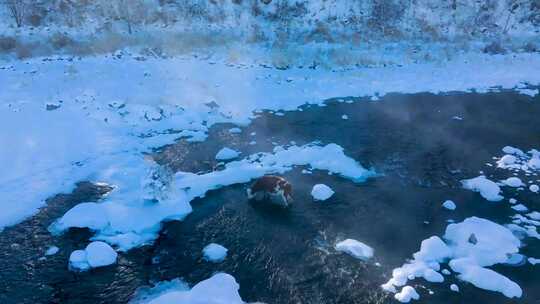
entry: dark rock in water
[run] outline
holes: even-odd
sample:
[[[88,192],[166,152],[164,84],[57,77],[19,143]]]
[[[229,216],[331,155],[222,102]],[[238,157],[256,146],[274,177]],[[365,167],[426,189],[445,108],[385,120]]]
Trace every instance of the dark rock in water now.
[[[282,207],[287,207],[293,202],[292,195],[292,187],[290,183],[283,178],[278,176],[268,175],[260,178],[247,190],[247,194],[249,199],[259,202],[266,202],[270,204]]]
[[[474,233],[472,233],[469,238],[468,241],[470,243],[474,245],[477,244],[478,241]]]
[[[48,103],[46,106],[46,110],[48,111],[52,111],[57,109],[61,107],[61,104],[59,103]]]

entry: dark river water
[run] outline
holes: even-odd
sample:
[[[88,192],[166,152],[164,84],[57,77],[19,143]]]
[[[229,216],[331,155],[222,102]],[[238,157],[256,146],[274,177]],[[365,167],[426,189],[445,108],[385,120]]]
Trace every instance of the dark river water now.
[[[341,144],[347,155],[382,174],[361,184],[319,171],[303,175],[300,167],[284,175],[294,186],[295,205],[287,212],[256,209],[248,203],[245,194],[246,185],[238,185],[211,192],[204,198],[193,201],[194,212],[183,221],[165,223],[157,243],[119,255],[118,264],[84,273],[68,272],[67,263],[70,251],[86,246],[91,232],[81,229],[54,238],[46,231],[49,224],[79,202],[97,200],[108,190],[82,182],[73,193],[57,195],[35,216],[0,233],[0,303],[127,303],[138,287],[179,277],[193,285],[219,271],[233,275],[241,286],[240,293],[244,300],[270,303],[394,303],[393,297],[383,292],[379,286],[388,280],[393,268],[400,266],[417,251],[422,240],[433,235],[442,235],[449,219],[459,221],[474,215],[507,224],[514,213],[507,202],[489,203],[478,194],[461,188],[459,180],[478,176],[481,170],[495,179],[510,176],[509,172],[484,166],[494,156],[500,156],[502,147],[510,145],[524,149],[540,148],[540,99],[509,92],[482,94],[476,93],[389,95],[376,102],[364,100],[353,103],[328,102],[326,107],[306,106],[302,111],[288,112],[283,117],[264,112],[239,134],[229,134],[227,124],[213,127],[207,142],[190,144],[183,141],[156,151],[155,157],[159,163],[177,170],[197,172],[210,170],[215,166],[214,154],[225,145],[240,150],[244,155],[261,151],[271,151],[275,144],[320,142]],[[497,293],[483,291],[449,276],[443,284],[430,284],[422,280],[410,282],[423,297],[415,303],[540,303],[540,266],[526,265],[522,267],[498,266],[493,269],[508,276],[523,288],[524,294],[520,300],[510,300]],[[357,239],[373,247],[376,252],[372,260],[365,262],[335,252],[333,244],[346,238]],[[201,249],[210,242],[222,244],[230,250],[227,259],[221,264],[206,263],[201,256]],[[316,182],[329,185],[337,192],[328,202],[314,203],[309,193]],[[522,254],[540,258],[540,242],[526,238]],[[540,204],[539,196],[523,190],[516,198],[525,202],[533,209]],[[44,260],[39,259],[51,243],[61,248],[59,253]],[[453,213],[441,208],[441,202],[453,199],[458,207]],[[461,293],[450,292],[449,285],[455,282],[460,286]],[[343,114],[348,115],[348,120],[340,119]]]

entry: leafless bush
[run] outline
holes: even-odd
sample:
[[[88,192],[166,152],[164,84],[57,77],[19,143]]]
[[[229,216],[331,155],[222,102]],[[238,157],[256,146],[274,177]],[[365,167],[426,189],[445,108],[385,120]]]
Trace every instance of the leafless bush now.
[[[5,52],[9,52],[15,49],[17,43],[16,39],[12,37],[0,36],[0,51]]]
[[[66,34],[58,32],[54,34],[49,38],[49,42],[54,49],[57,50],[63,49],[74,44],[74,43],[73,39]]]
[[[15,53],[18,59],[22,59],[29,58],[33,56],[34,56],[34,51],[39,49],[40,44],[37,42],[27,42],[29,43],[20,42],[19,44],[18,42],[15,51]]]
[[[14,20],[16,24],[17,27],[22,27],[23,23],[25,17],[28,4],[26,0],[5,0],[5,4],[9,12],[9,13]]]
[[[506,48],[505,50],[499,41],[495,41],[491,43],[484,47],[483,52],[489,54],[503,54],[507,53]]]

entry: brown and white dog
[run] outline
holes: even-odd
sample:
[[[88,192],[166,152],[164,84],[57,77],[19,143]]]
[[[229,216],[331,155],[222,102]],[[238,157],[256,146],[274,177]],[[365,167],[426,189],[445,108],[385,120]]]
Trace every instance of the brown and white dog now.
[[[267,175],[262,177],[255,181],[247,191],[248,199],[260,202],[265,201],[278,206],[283,207],[287,207],[291,204],[293,200],[292,195],[292,188],[291,184],[282,177],[270,175]]]

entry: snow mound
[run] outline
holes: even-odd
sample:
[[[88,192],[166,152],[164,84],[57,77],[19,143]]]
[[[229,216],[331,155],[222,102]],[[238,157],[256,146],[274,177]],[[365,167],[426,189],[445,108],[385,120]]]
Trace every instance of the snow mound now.
[[[409,286],[404,286],[401,292],[395,294],[395,299],[402,303],[408,303],[412,300],[418,300],[420,297],[416,290],[413,287]]]
[[[91,268],[96,268],[111,265],[116,263],[117,255],[113,248],[106,243],[99,241],[94,241],[88,245],[84,250],[76,250],[71,253],[69,260],[69,268],[73,270],[82,271],[87,270]]]
[[[494,182],[488,179],[484,176],[478,176],[478,177],[461,181],[464,188],[472,191],[479,192],[482,197],[489,201],[499,201],[504,198],[499,194],[501,191],[500,187]]]
[[[94,241],[87,246],[85,250],[88,263],[90,267],[94,268],[106,266],[116,263],[117,255],[113,248],[106,243],[99,241]]]
[[[352,239],[346,239],[346,240],[339,242],[335,245],[335,249],[340,252],[348,254],[355,258],[363,260],[367,260],[373,257],[375,251],[371,247],[359,241]]]
[[[219,273],[206,280],[200,282],[187,291],[184,285],[170,287],[168,290],[159,290],[159,295],[152,297],[147,296],[148,300],[140,300],[130,303],[145,304],[169,304],[173,303],[192,304],[245,304],[238,293],[239,285],[231,275],[223,273]]]
[[[501,182],[507,186],[513,187],[515,188],[520,187],[524,185],[520,178],[516,177],[511,177],[506,179],[501,181]]]
[[[85,271],[89,269],[90,269],[90,267],[87,261],[86,251],[84,250],[75,250],[70,254],[69,261],[69,268],[70,270],[79,271]]]
[[[324,201],[330,198],[335,193],[329,186],[322,184],[316,184],[312,189],[311,194],[314,199],[320,201]]]
[[[458,278],[483,289],[500,292],[509,298],[521,297],[522,291],[519,285],[502,275],[485,267],[506,263],[511,255],[518,253],[521,243],[513,234],[511,230],[485,219],[470,217],[460,223],[452,224],[447,226],[443,241],[439,237],[433,236],[423,241],[419,252],[415,253],[412,260],[400,267],[393,270],[391,279],[386,283],[382,285],[383,289],[390,292],[397,292],[396,287],[404,286],[410,280],[421,277],[431,282],[443,282],[444,278],[439,272],[441,263],[447,262],[451,269],[458,274]]]
[[[508,155],[504,155],[498,162],[497,160],[498,167],[502,168],[506,168],[510,165],[513,165],[517,160],[516,156],[506,154]]]
[[[449,210],[454,210],[456,209],[456,205],[453,201],[449,200],[447,200],[442,204],[442,208],[443,207]]]
[[[527,212],[528,210],[528,209],[525,205],[521,204],[518,204],[511,207],[511,208],[516,211],[521,212]]]
[[[212,243],[204,247],[203,252],[203,256],[205,260],[216,263],[224,261],[227,255],[228,249],[224,247],[221,245],[214,243]]]
[[[224,146],[216,155],[216,160],[228,160],[236,158],[241,154],[239,152],[229,148],[225,147]]]
[[[59,252],[59,248],[55,246],[51,246],[46,250],[45,255],[46,256],[54,255]]]
[[[502,151],[505,153],[518,156],[523,156],[526,154],[523,151],[517,148],[510,146],[506,146],[502,148]]]

